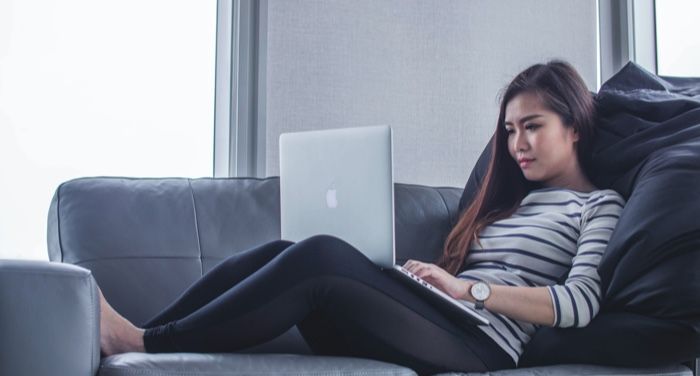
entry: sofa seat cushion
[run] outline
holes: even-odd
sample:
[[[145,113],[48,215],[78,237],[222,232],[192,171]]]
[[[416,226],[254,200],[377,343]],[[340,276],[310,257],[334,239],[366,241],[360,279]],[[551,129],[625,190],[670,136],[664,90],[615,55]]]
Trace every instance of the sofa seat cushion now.
[[[445,373],[437,376],[557,376],[561,375],[574,376],[660,376],[693,376],[692,371],[687,367],[680,365],[662,367],[646,368],[625,368],[602,366],[583,364],[568,364],[561,365],[512,369],[486,373]]]
[[[189,376],[270,375],[363,375],[367,376],[378,375],[417,375],[411,369],[388,363],[366,359],[343,357],[316,356],[289,354],[211,354],[177,353],[149,354],[141,353],[125,353],[111,356],[103,359],[98,374],[100,376]]]

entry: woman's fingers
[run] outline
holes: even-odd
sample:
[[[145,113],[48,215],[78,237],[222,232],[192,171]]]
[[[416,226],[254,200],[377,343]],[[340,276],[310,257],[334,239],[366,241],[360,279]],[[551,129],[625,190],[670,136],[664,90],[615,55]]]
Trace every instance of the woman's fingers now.
[[[409,259],[404,265],[404,268],[408,269],[410,271],[415,274],[415,270],[416,270],[420,267],[422,263],[421,262]]]
[[[430,263],[426,263],[409,259],[403,266],[412,273],[421,278],[429,281],[427,282],[435,282],[435,280],[438,276],[439,272],[439,268],[435,265]]]
[[[450,275],[443,269],[434,264],[412,260],[408,260],[404,265],[405,268],[415,275],[443,291],[447,292],[450,282],[449,279]]]
[[[429,283],[434,286],[441,288],[442,286],[440,278],[440,268],[433,264],[425,263],[413,260],[408,260],[404,265],[405,268],[415,275]]]
[[[432,269],[430,264],[421,263],[417,265],[416,265],[414,269],[415,269],[414,274],[415,274],[419,277],[424,279],[431,276],[432,274]]]

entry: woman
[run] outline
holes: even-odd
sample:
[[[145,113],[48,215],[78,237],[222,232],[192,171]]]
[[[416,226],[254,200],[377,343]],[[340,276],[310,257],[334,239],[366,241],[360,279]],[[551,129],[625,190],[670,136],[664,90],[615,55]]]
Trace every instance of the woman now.
[[[347,243],[332,236],[316,236],[297,243],[274,241],[228,258],[196,282],[181,297],[139,329],[120,316],[101,297],[101,344],[104,355],[133,351],[162,352],[232,352],[270,340],[296,324],[313,351],[317,354],[366,357],[404,365],[424,374],[448,371],[486,371],[515,367],[525,345],[538,326],[582,327],[597,314],[601,299],[600,279],[596,269],[624,204],[623,198],[613,190],[598,190],[587,177],[589,150],[594,130],[594,102],[579,74],[566,62],[554,61],[530,67],[515,77],[502,94],[498,123],[492,143],[492,158],[479,191],[447,238],[442,257],[434,264],[410,260],[403,266],[454,297],[475,302],[492,324],[464,329],[458,326]]]

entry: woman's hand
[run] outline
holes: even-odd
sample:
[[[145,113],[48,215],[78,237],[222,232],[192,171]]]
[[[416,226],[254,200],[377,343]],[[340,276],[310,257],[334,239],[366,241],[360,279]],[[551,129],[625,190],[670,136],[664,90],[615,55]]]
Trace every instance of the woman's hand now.
[[[461,299],[466,300],[470,296],[468,293],[470,285],[470,282],[455,277],[437,265],[413,260],[409,260],[402,266],[417,276],[456,299]]]
[[[485,303],[485,307],[490,311],[502,314],[511,318],[540,325],[554,326],[554,306],[548,288],[543,286],[537,287],[512,286],[491,284],[491,295]],[[473,282],[455,277],[443,269],[436,265],[413,260],[408,260],[403,267],[432,285],[456,299],[475,301],[468,292]]]

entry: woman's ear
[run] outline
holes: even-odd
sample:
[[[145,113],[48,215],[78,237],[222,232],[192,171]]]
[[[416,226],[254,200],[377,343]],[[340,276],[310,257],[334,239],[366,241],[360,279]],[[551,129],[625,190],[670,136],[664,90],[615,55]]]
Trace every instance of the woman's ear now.
[[[575,142],[579,141],[579,133],[577,129],[573,127],[571,128],[573,131],[573,141]]]

